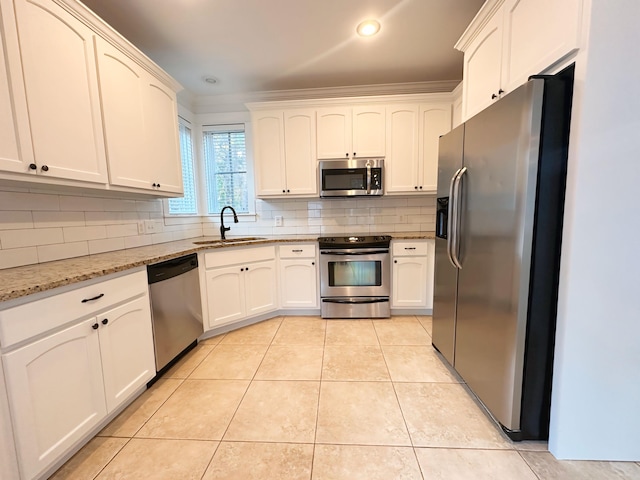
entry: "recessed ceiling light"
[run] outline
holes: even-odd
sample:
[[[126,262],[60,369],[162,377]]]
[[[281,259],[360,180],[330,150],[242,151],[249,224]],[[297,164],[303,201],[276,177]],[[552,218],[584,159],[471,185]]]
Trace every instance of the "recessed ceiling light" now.
[[[372,36],[376,34],[380,29],[380,23],[375,20],[367,20],[360,23],[357,27],[356,32],[361,36]]]
[[[209,84],[214,85],[218,83],[218,79],[216,77],[212,76],[205,76],[204,78],[203,76],[203,81]]]

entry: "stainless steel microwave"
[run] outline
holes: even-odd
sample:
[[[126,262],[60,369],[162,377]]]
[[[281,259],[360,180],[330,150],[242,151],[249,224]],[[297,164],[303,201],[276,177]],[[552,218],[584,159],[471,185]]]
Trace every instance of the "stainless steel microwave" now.
[[[357,158],[355,159],[347,159],[325,160],[319,162],[320,188],[320,197],[378,196],[383,196],[384,158]]]

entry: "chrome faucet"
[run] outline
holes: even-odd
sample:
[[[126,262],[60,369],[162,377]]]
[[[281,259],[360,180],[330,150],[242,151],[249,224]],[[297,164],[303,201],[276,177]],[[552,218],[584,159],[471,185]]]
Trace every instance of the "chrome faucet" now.
[[[220,224],[221,222],[220,231],[221,239],[225,239],[225,232],[230,230],[230,227],[225,227],[224,224],[223,214],[226,209],[231,209],[231,210],[233,214],[234,223],[238,223],[238,220],[236,212],[232,206],[228,205],[224,207],[223,207],[220,213]]]

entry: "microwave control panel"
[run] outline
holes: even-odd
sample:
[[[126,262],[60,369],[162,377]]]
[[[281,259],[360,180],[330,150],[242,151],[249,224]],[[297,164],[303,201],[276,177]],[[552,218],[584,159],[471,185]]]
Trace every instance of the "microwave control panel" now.
[[[380,168],[375,168],[371,169],[371,188],[372,190],[377,189],[382,189],[382,169]]]

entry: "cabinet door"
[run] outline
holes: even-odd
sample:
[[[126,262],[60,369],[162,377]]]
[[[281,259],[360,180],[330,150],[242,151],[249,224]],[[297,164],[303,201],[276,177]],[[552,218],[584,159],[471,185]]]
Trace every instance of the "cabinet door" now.
[[[284,111],[285,166],[287,194],[310,195],[317,195],[318,190],[316,144],[316,123],[314,110]]]
[[[384,157],[386,152],[385,123],[385,107],[370,107],[354,107],[352,113],[353,117],[353,157]]]
[[[284,157],[285,159],[283,114],[280,110],[270,112],[258,112],[252,116],[254,136],[254,152],[256,165],[257,183],[257,195],[261,197],[266,196],[281,196],[286,194],[285,167]]]
[[[263,313],[269,312],[277,309],[276,269],[274,260],[249,264],[245,268],[246,316],[248,317]]]
[[[419,190],[426,192],[437,192],[438,160],[439,137],[451,131],[451,104],[445,104],[443,105],[421,105],[420,110],[419,157],[420,157]]]
[[[29,131],[26,102],[21,71],[19,67],[19,54],[17,47],[11,50],[12,57],[15,58],[15,68],[10,68],[10,62],[5,59],[5,52],[9,52],[9,46],[3,36],[12,26],[5,23],[0,30],[0,170],[25,173],[31,172],[35,175],[35,171],[29,170],[29,164],[33,162],[33,153]]]
[[[101,183],[107,183],[107,175],[94,48],[94,36],[91,30],[55,2],[48,0],[15,0],[16,14],[26,94],[34,152],[39,175]]]
[[[317,155],[318,159],[351,158],[353,153],[352,148],[352,118],[351,108],[326,108],[317,110]]]
[[[495,100],[492,96],[497,95],[501,87],[501,76],[502,46],[503,42],[502,33],[503,12],[500,8],[483,28],[464,53],[463,92],[463,111],[465,121],[489,105]]]
[[[145,83],[145,74],[139,66],[114,47],[99,39],[97,43],[97,51],[101,99],[109,168],[110,183],[115,185],[138,188],[151,189],[153,183],[151,179],[152,170],[148,149],[142,100]]]
[[[524,83],[530,75],[539,73],[554,63],[578,49],[580,38],[580,29],[582,22],[582,0],[506,0],[503,7],[504,13],[504,21],[502,77],[503,88],[508,92]]]
[[[392,307],[403,307],[426,308],[427,304],[427,257],[394,257],[393,263]]]
[[[209,329],[245,318],[245,298],[244,275],[244,267],[238,266],[211,269],[206,271],[207,298],[208,302],[209,322]]]
[[[102,361],[107,410],[111,412],[126,400],[138,389],[154,377],[155,373],[155,365],[152,324],[148,297],[145,295],[104,313],[98,316],[100,348]]]
[[[143,92],[144,123],[146,131],[147,153],[150,159],[150,163],[152,184],[156,183],[155,189],[162,192],[183,194],[182,171],[180,155],[178,129],[177,101],[175,93],[150,74],[146,74],[145,85]]]
[[[417,105],[387,106],[387,146],[388,154],[385,160],[385,190],[389,193],[401,193],[414,192],[418,190],[419,148],[418,139],[419,109]]]
[[[92,327],[97,319],[93,318],[4,355],[3,362],[13,420],[16,443],[23,478],[33,478],[57,460],[72,446],[92,430],[106,415],[106,410],[98,334]]]
[[[281,259],[280,264],[281,306],[284,308],[318,308],[317,271],[315,261],[312,257],[307,259]]]

